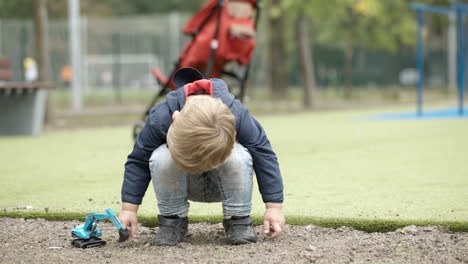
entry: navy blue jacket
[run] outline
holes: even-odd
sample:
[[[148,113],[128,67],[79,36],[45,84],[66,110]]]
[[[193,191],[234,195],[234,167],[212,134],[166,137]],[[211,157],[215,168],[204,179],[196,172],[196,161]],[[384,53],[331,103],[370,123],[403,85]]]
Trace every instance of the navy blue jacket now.
[[[228,91],[227,85],[220,79],[210,79],[213,83],[214,93],[214,97],[219,98],[229,107],[236,119],[237,142],[247,148],[253,159],[253,165],[261,195],[264,202],[283,203],[283,185],[277,158],[271,147],[270,143],[264,130],[257,120],[249,114],[248,109]],[[151,179],[149,168],[149,160],[152,152],[161,145],[166,143],[166,138],[168,129],[172,122],[172,112],[181,110],[185,102],[185,93],[183,87],[168,94],[165,101],[154,107],[151,111],[144,127],[139,134],[137,138],[132,152],[131,152],[125,165],[125,172],[122,190],[122,201],[134,204],[141,204],[144,195]]]

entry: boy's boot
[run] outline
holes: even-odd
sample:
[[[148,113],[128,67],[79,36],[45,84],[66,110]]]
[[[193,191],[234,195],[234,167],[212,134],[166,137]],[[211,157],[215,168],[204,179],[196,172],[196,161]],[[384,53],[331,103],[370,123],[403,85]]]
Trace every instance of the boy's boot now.
[[[238,217],[235,216],[230,219],[224,219],[223,224],[226,234],[226,243],[230,245],[237,245],[250,243],[254,243],[257,241],[257,237],[253,227],[253,222],[250,216]]]
[[[188,230],[188,218],[186,217],[180,218],[176,216],[172,216],[166,217],[158,214],[158,219],[160,227],[157,233],[153,244],[159,246],[173,246],[180,242],[184,240]]]

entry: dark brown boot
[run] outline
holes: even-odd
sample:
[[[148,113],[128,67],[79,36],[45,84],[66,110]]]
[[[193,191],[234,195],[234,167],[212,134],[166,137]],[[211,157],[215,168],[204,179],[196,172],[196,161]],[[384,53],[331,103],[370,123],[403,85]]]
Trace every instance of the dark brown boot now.
[[[230,219],[223,219],[223,225],[225,229],[226,235],[226,243],[230,245],[237,245],[251,243],[256,243],[257,237],[253,227],[253,223],[250,215],[245,217],[233,217]]]
[[[177,217],[165,217],[158,214],[158,220],[160,226],[155,238],[153,244],[159,246],[173,246],[180,242],[184,240],[188,230],[188,218],[186,217],[181,218]]]

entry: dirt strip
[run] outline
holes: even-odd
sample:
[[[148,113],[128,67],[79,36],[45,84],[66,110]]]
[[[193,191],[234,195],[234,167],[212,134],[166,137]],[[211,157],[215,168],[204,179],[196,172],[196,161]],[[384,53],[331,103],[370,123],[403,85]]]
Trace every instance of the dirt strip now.
[[[150,246],[157,228],[140,227],[138,239],[122,243],[116,242],[118,231],[108,222],[102,222],[103,238],[108,242],[106,246],[101,248],[81,249],[72,247],[70,232],[74,225],[83,224],[78,221],[47,221],[42,219],[30,220],[7,218],[0,218],[0,263],[174,263],[311,263],[468,263],[468,233],[454,233],[443,227],[431,226],[421,227],[409,226],[389,233],[368,233],[345,227],[334,229],[317,227],[312,225],[304,226],[288,226],[282,237],[272,240],[261,236],[256,244],[236,246],[228,246],[224,244],[224,232],[221,225],[203,224],[190,224],[187,240],[175,247],[162,247]],[[260,234],[262,227],[256,227],[256,231]]]

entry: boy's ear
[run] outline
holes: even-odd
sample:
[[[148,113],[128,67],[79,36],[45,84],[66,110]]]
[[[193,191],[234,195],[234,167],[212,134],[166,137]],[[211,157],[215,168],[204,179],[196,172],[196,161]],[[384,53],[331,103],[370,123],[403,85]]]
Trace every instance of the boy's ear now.
[[[186,68],[181,68],[175,72],[174,76],[173,77],[173,81],[174,85],[178,88],[182,87],[186,84],[191,83],[198,80],[205,79],[205,76],[196,69],[191,67],[184,67]]]

